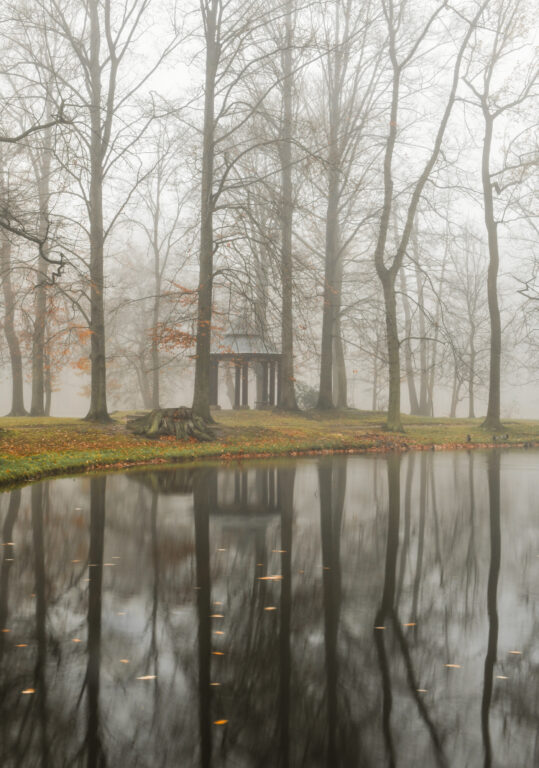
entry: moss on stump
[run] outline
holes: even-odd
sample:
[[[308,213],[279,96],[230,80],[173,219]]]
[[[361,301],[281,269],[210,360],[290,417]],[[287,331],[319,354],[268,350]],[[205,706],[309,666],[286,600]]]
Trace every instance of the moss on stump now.
[[[142,417],[133,419],[127,423],[127,427],[136,434],[147,437],[174,436],[179,440],[193,438],[199,441],[211,441],[215,437],[207,422],[199,416],[194,415],[191,408],[181,407],[177,408],[157,409]]]

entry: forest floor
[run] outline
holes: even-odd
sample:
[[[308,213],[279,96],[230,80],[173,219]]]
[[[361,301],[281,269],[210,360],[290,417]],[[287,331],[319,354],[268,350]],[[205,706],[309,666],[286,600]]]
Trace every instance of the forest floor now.
[[[179,441],[171,437],[151,439],[136,436],[126,429],[126,420],[136,413],[114,412],[111,424],[100,425],[73,418],[0,417],[0,486],[4,487],[49,476],[101,469],[119,469],[137,464],[162,463],[208,458],[223,460],[277,456],[296,456],[323,453],[380,453],[395,450],[436,450],[482,448],[495,446],[514,447],[539,447],[539,421],[505,420],[503,436],[495,436],[481,429],[481,419],[430,418],[403,416],[404,434],[387,433],[383,428],[385,413],[350,410],[322,412],[313,411],[288,414],[276,411],[241,410],[237,411],[215,410],[215,439],[209,442]]]

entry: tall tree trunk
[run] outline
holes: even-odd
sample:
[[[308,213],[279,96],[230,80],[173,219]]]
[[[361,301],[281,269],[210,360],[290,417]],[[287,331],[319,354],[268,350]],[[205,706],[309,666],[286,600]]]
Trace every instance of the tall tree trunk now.
[[[333,349],[338,302],[337,298],[338,288],[336,284],[337,272],[337,261],[339,257],[339,227],[338,216],[339,194],[339,180],[338,159],[336,155],[336,136],[330,134],[330,164],[328,184],[328,196],[326,218],[325,260],[321,351],[321,360],[319,394],[317,407],[321,409],[329,409],[334,407],[332,387],[333,373],[332,369],[333,359]]]
[[[22,356],[19,342],[15,328],[15,315],[16,303],[11,278],[12,271],[11,258],[11,243],[7,237],[0,235],[1,240],[0,249],[0,258],[2,278],[2,285],[5,311],[4,320],[4,331],[9,350],[12,379],[12,404],[9,416],[23,416],[27,413],[24,407],[23,384],[23,375]]]
[[[218,39],[217,16],[220,4],[218,0],[208,0],[202,4],[206,46],[204,106],[201,189],[201,222],[199,268],[198,303],[193,413],[209,422],[213,421],[210,412],[210,368],[213,274],[213,215],[214,211],[213,188],[215,137],[215,87],[220,48]]]
[[[90,83],[91,101],[90,108],[91,126],[90,149],[90,197],[89,201],[90,237],[90,320],[91,342],[91,385],[90,408],[86,419],[105,423],[110,420],[107,409],[106,392],[106,360],[105,337],[104,296],[104,235],[103,212],[103,157],[104,151],[102,125],[102,87],[101,82],[99,4],[98,0],[89,0],[90,16]]]
[[[439,284],[434,325],[434,339],[432,347],[432,356],[430,362],[430,366],[428,388],[428,397],[430,405],[430,415],[434,417],[434,389],[436,368],[438,349],[438,344],[440,325],[440,320],[445,274],[447,259],[449,251],[448,240],[446,235],[446,241]]]
[[[376,340],[374,354],[373,382],[372,387],[372,410],[374,413],[377,409],[378,403],[378,393],[379,367],[380,339],[380,325],[376,324]]]
[[[347,408],[348,399],[347,396],[347,384],[346,367],[344,353],[344,346],[342,337],[340,316],[338,316],[335,325],[335,332],[333,348],[333,387],[335,404],[337,408]]]
[[[456,418],[456,411],[459,400],[459,395],[462,382],[458,375],[457,364],[456,359],[454,362],[454,372],[452,392],[451,402],[450,409],[449,418]]]
[[[402,431],[402,427],[400,411],[400,359],[395,287],[395,273],[385,270],[380,277],[383,289],[385,305],[386,335],[388,358],[389,390],[389,397],[386,427],[390,431]]]
[[[389,268],[385,264],[385,253],[393,199],[392,159],[397,136],[397,123],[400,83],[400,72],[393,55],[393,78],[389,128],[384,159],[384,198],[374,256],[375,267],[383,289],[386,329],[389,395],[386,428],[390,431],[402,431],[400,408],[400,355],[397,320],[395,285],[397,275],[401,267],[405,249],[404,234],[397,254]],[[411,230],[414,215],[409,213],[407,224]]]
[[[501,321],[498,301],[497,280],[499,265],[499,254],[497,224],[494,217],[494,210],[490,168],[490,155],[492,140],[494,118],[488,113],[488,107],[484,105],[485,132],[482,157],[482,178],[485,222],[487,230],[489,253],[489,261],[487,277],[487,291],[491,333],[490,352],[489,397],[486,417],[482,425],[485,429],[496,430],[502,428],[500,419],[501,397],[500,389],[501,369]]]
[[[37,281],[34,291],[34,325],[32,339],[32,395],[30,412],[32,416],[41,416],[45,414],[45,393],[44,348],[47,302],[47,263],[40,257],[39,270],[37,276]]]
[[[45,335],[47,308],[47,262],[40,252],[34,294],[34,325],[32,339],[32,396],[30,413],[34,416],[41,416],[45,414],[45,406],[44,402],[45,392]],[[50,130],[47,130],[41,155],[36,162],[38,194],[39,198],[39,236],[41,241],[45,241],[49,223],[49,181],[51,164],[50,145]],[[42,249],[47,256],[48,248],[46,242]],[[51,117],[47,113],[47,120]]]
[[[160,179],[158,179],[157,195],[154,216],[153,241],[154,263],[154,299],[152,313],[151,356],[152,374],[152,409],[160,409],[160,364],[158,330],[160,318],[161,282],[161,270],[159,244],[159,232],[160,198],[161,192]]]
[[[52,394],[52,389],[51,374],[49,366],[50,364],[46,357],[45,364],[46,367],[45,372],[45,401],[44,406],[45,416],[51,416]]]
[[[427,346],[424,307],[424,291],[420,271],[416,262],[415,268],[417,289],[418,303],[419,334],[420,356],[420,381],[419,404],[419,414],[427,417],[430,413],[430,405],[428,401],[428,379]],[[416,232],[414,230],[414,250],[419,258]]]
[[[146,368],[143,352],[139,348],[139,355],[134,365],[136,372],[144,409],[146,410],[153,409],[153,405],[152,390],[150,386],[149,373]]]
[[[469,367],[468,390],[469,409],[468,414],[468,418],[475,418],[474,391],[475,366],[476,356],[476,352],[474,343],[475,331],[475,327],[474,323],[471,323],[470,330],[470,362]]]
[[[282,293],[281,344],[282,355],[278,406],[285,410],[297,410],[297,406],[294,383],[293,331],[293,270],[292,247],[293,213],[292,155],[293,115],[292,111],[293,89],[293,67],[292,56],[293,34],[293,2],[288,0],[286,7],[286,36],[282,59],[283,82],[282,89],[283,114],[280,134],[281,190],[281,289]]]
[[[156,296],[154,303],[154,310],[153,314],[154,324],[154,332],[152,335],[151,350],[152,372],[152,408],[157,410],[160,406],[160,362],[158,340],[155,336],[155,329],[159,322],[159,296]]]
[[[375,363],[373,378],[372,393],[372,401],[371,403],[373,413],[377,410],[377,406],[378,400],[377,396],[378,380],[378,362],[376,358]]]
[[[408,389],[410,405],[410,413],[416,416],[419,412],[419,404],[415,382],[411,344],[412,326],[410,307],[407,292],[407,288],[405,270],[401,270],[400,278],[405,324],[404,353],[405,359],[405,367]]]

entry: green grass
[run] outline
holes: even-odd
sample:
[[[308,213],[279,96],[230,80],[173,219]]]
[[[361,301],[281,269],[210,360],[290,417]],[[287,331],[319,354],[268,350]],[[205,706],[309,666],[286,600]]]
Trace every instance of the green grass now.
[[[117,469],[137,464],[208,459],[226,460],[241,457],[295,456],[323,452],[386,452],[392,450],[422,450],[434,447],[443,449],[493,446],[492,434],[480,429],[481,420],[437,418],[403,417],[404,433],[396,434],[383,431],[385,414],[350,410],[286,414],[280,412],[241,410],[215,412],[216,438],[211,442],[177,441],[171,438],[151,440],[135,436],[125,429],[126,413],[115,413],[113,423],[103,426],[76,419],[56,418],[18,418],[8,417],[0,419],[0,486],[4,487],[53,475],[112,468]],[[509,438],[502,443],[510,446],[539,445],[539,422],[510,420],[503,424]],[[471,443],[467,443],[467,435],[471,435]]]

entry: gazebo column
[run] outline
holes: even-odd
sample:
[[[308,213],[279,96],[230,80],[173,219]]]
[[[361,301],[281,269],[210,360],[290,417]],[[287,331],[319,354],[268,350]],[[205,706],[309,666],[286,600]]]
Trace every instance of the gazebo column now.
[[[248,407],[248,376],[249,370],[247,361],[242,366],[242,407]]]
[[[280,360],[276,363],[277,373],[276,375],[277,379],[277,404],[278,406],[281,400],[282,382],[282,361]]]
[[[210,406],[218,406],[218,360],[214,359],[210,359]]]
[[[271,361],[269,365],[269,401],[270,405],[275,405],[275,362]]]
[[[262,402],[266,405],[268,402],[268,363],[265,361],[261,363],[262,369]]]
[[[234,400],[234,409],[240,409],[240,398],[241,376],[241,369],[240,365],[236,362],[235,371],[235,377]]]

